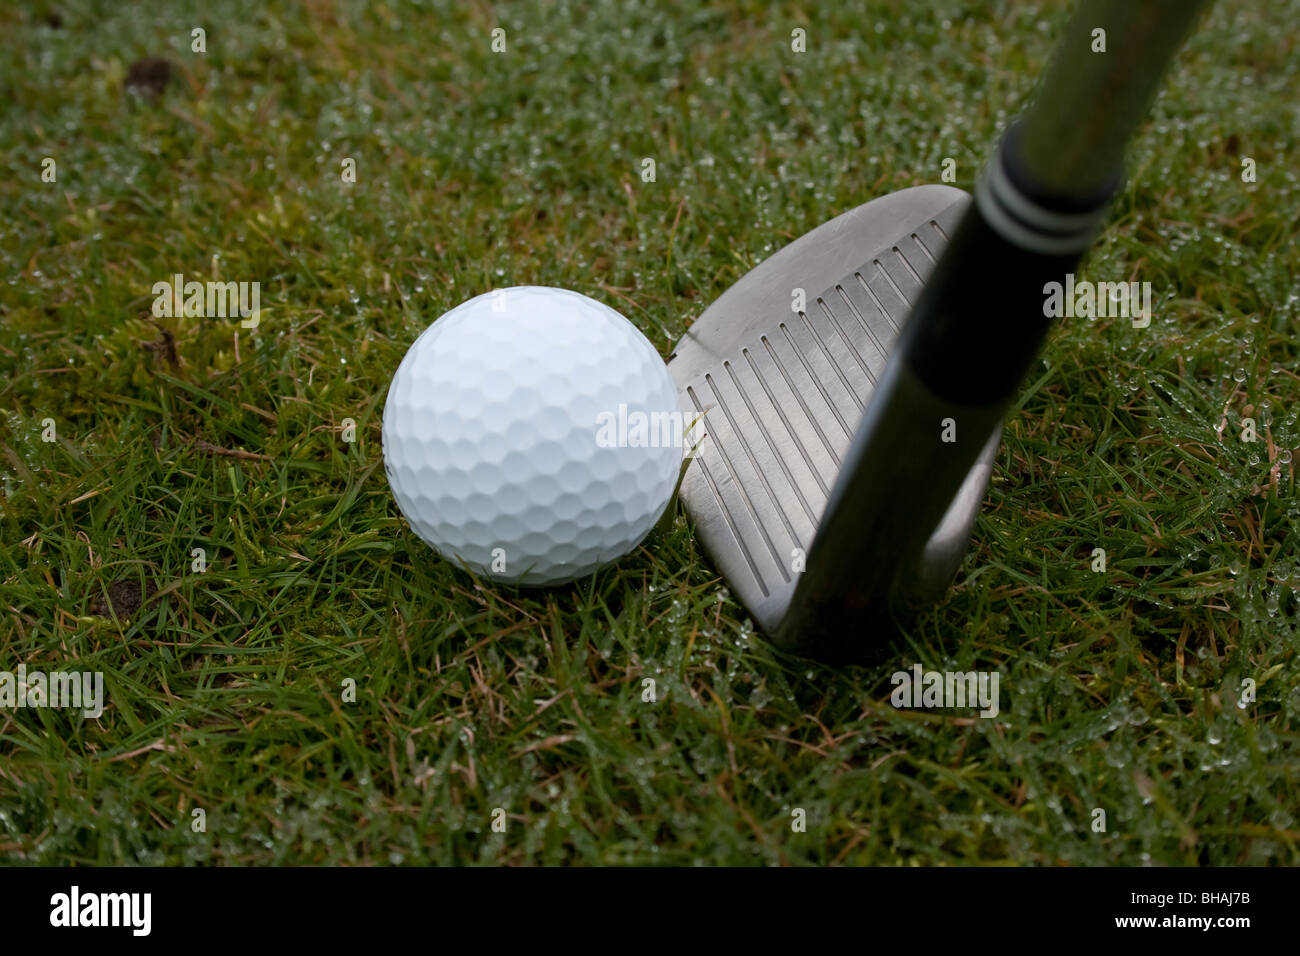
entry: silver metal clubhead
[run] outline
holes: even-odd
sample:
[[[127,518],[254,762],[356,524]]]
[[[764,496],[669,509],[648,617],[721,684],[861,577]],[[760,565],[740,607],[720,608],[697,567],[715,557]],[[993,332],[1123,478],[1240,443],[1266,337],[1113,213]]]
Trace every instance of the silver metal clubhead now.
[[[859,206],[804,235],[750,271],[699,317],[668,359],[687,422],[703,418],[705,434],[684,476],[680,493],[701,543],[742,604],[766,632],[773,633],[786,611],[845,454],[899,332],[929,272],[970,199],[964,190],[929,184],[900,191]],[[940,596],[957,570],[984,493],[1001,430],[991,438],[938,528],[920,529],[928,542],[913,578],[921,595]]]

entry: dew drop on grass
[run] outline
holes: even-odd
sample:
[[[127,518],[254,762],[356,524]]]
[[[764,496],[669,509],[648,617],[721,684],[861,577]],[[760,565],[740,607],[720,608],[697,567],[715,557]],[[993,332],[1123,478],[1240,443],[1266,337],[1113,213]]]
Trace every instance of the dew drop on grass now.
[[[1275,587],[1268,595],[1265,602],[1265,608],[1266,612],[1270,618],[1275,618],[1278,616],[1280,607],[1280,599],[1279,588]]]

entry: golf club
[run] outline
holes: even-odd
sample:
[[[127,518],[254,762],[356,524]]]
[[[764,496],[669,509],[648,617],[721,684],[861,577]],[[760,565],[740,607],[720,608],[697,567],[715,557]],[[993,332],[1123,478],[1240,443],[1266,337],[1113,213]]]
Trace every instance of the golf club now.
[[[1206,0],[1087,0],[1079,6],[1028,110],[1007,130],[971,196],[953,187],[927,184],[875,199],[811,231],[753,269],[698,318],[670,356],[669,365],[687,418],[703,417],[706,435],[683,479],[680,494],[706,551],[757,624],[780,646],[811,655],[857,658],[880,648],[893,612],[919,608],[942,597],[959,567],[990,476],[1005,413],[1051,326],[1044,308],[1044,285],[1071,272],[1098,233],[1123,177],[1123,150],[1155,95],[1160,79]]]

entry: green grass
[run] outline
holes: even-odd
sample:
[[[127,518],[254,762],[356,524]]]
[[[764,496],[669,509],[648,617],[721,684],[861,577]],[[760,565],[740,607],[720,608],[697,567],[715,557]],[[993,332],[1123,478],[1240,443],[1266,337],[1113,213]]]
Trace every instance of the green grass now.
[[[752,265],[833,214],[898,187],[938,180],[946,156],[968,189],[997,132],[1029,91],[1068,9],[1061,3],[861,2],[830,12],[804,6],[584,3],[474,5],[340,2],[168,4],[146,16],[118,3],[71,0],[0,11],[0,264],[0,668],[102,670],[111,705],[99,721],[52,710],[0,710],[0,863],[866,863],[1165,864],[1300,863],[1300,663],[1297,659],[1300,521],[1296,482],[1300,192],[1295,39],[1278,25],[1300,22],[1300,3],[1223,2],[1186,50],[1131,155],[1131,178],[1085,274],[1154,282],[1158,317],[1146,331],[1113,320],[1068,320],[1054,334],[1009,420],[973,549],[947,601],[915,622],[884,664],[839,670],[779,654],[754,633],[678,513],[643,550],[589,580],[548,592],[483,587],[434,557],[398,516],[383,474],[379,424],[387,381],[413,337],[444,310],[493,286],[547,283],[582,290],[626,313],[665,354],[696,315]],[[918,662],[929,668],[998,670],[1004,696],[997,721],[891,707],[889,674]],[[149,316],[152,284],[176,274],[262,283],[265,312],[255,332],[228,320],[162,319],[178,362]],[[130,64],[144,55],[170,58],[178,77],[155,102],[122,91]],[[1236,440],[1246,415],[1267,423],[1257,444]],[[145,603],[123,619],[111,612],[132,586]],[[789,53],[792,28],[808,29],[810,54]],[[1259,183],[1240,182],[1241,156],[1258,161]],[[488,31],[507,29],[508,53],[491,54]],[[207,28],[207,54],[189,52],[192,27]],[[40,182],[44,156],[58,161],[58,183]],[[358,182],[340,182],[342,158],[357,159]],[[1257,700],[1238,707],[1243,679],[1257,682]],[[1088,570],[1096,546],[1109,553],[1106,573]],[[640,181],[645,156],[657,161],[657,182]]]

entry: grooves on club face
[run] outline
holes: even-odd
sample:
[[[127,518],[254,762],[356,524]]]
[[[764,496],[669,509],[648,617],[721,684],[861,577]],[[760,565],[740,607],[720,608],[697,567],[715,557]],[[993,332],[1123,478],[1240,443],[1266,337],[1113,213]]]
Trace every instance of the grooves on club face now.
[[[904,190],[866,203],[809,232],[756,267],[722,295],[692,326],[668,360],[687,422],[703,417],[705,434],[683,479],[680,496],[695,524],[697,536],[734,593],[764,631],[773,634],[786,611],[846,451],[900,329],[929,272],[970,199],[963,190],[931,184]],[[980,503],[996,443],[996,435],[939,528],[943,538],[926,549],[927,566],[919,574],[927,588],[955,572]],[[794,312],[796,289],[805,292],[804,311]]]

